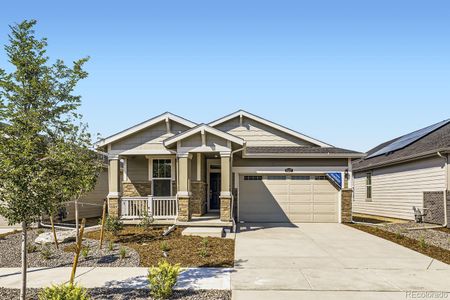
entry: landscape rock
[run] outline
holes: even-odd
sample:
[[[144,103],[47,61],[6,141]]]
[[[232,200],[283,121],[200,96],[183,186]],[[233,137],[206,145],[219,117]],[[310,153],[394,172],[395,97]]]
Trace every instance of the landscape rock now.
[[[58,243],[66,243],[71,242],[76,240],[76,231],[74,230],[69,230],[65,231],[57,231],[56,234],[58,241]],[[54,243],[54,239],[53,234],[50,230],[50,232],[46,232],[41,234],[36,238],[34,242],[37,244],[42,244],[40,245]]]

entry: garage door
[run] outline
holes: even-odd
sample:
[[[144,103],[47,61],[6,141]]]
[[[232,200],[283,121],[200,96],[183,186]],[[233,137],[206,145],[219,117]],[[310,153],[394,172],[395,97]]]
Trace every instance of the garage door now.
[[[239,185],[239,213],[240,221],[253,222],[338,222],[338,190],[328,179],[325,175],[295,175],[290,176],[272,175],[241,175]]]

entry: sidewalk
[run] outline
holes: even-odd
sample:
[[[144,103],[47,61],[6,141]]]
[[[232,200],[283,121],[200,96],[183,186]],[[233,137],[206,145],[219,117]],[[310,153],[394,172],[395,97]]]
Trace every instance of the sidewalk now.
[[[77,269],[76,282],[86,288],[106,287],[109,288],[125,288],[142,289],[147,288],[148,283],[147,278],[148,268],[129,268],[125,267],[121,268],[97,267],[81,267]],[[230,275],[233,269],[227,268],[189,268],[182,271],[180,275],[175,289],[212,290],[230,290]],[[71,273],[71,268],[65,267],[58,268],[28,268],[27,288],[40,288],[49,286],[53,284],[60,284],[68,281]],[[20,268],[0,268],[0,287],[9,288],[20,288],[21,282]]]

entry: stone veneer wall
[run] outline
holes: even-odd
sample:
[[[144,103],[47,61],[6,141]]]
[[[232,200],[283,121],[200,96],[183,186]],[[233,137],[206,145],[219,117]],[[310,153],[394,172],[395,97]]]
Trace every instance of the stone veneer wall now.
[[[224,222],[227,222],[231,221],[231,197],[220,197],[220,220]]]
[[[127,197],[145,197],[151,195],[152,191],[151,190],[151,181],[135,181],[131,182],[123,182],[123,191],[122,196]]]
[[[206,183],[201,181],[191,181],[191,187],[190,208],[192,216],[200,216],[206,213],[207,208],[206,207]]]
[[[423,219],[426,223],[438,224],[441,225],[445,223],[445,219],[444,196],[444,192],[436,191],[431,192],[423,192],[423,201],[424,213],[426,213]]]
[[[344,188],[341,192],[341,222],[344,223],[348,223],[352,222],[352,193],[353,193],[352,189],[348,189]]]

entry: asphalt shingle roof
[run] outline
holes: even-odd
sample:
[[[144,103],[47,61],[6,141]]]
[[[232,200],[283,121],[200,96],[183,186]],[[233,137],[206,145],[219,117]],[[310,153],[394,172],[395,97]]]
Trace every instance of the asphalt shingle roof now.
[[[363,158],[353,162],[353,170],[356,171],[359,169],[368,169],[383,165],[387,163],[394,163],[399,162],[408,157],[418,157],[431,152],[436,151],[450,150],[450,123],[447,124],[432,132],[409,145],[403,148],[388,154],[377,156],[370,158]],[[367,156],[377,151],[400,138],[399,137],[379,145],[367,152]]]

